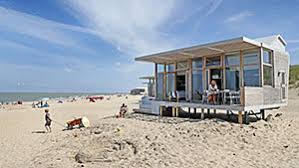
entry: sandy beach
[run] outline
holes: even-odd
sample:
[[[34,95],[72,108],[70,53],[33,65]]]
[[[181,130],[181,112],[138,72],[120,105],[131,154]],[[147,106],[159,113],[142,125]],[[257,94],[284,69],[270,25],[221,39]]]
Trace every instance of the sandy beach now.
[[[59,104],[53,100],[49,100],[51,117],[55,120],[52,133],[40,133],[45,130],[44,125],[44,109],[33,109],[30,102],[16,106],[6,106],[0,110],[0,150],[0,167],[87,167],[218,167],[297,167],[299,163],[299,99],[298,92],[292,90],[289,96],[289,105],[278,110],[267,111],[267,115],[272,114],[272,119],[268,121],[262,120],[245,125],[241,128],[237,123],[227,121],[217,118],[203,120],[184,118],[170,118],[131,113],[132,109],[137,107],[141,96],[134,96],[122,97],[112,96],[110,100],[102,100],[92,104],[83,98],[75,102],[66,102]],[[69,120],[81,116],[88,116],[92,127],[63,131],[62,124]],[[113,118],[122,103],[128,104],[130,113],[124,118]]]

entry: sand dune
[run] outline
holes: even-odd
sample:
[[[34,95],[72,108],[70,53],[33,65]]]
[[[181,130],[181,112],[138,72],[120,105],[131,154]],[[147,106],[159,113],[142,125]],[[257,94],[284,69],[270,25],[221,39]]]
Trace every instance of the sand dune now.
[[[62,127],[54,122],[52,134],[39,133],[43,130],[43,112],[39,109],[32,110],[28,104],[21,108],[0,110],[0,128],[1,132],[0,139],[1,144],[0,167],[129,167],[256,167],[296,167],[299,163],[299,124],[298,103],[299,97],[295,94],[291,93],[288,107],[271,111],[273,117],[269,122],[261,121],[253,122],[240,128],[238,124],[220,119],[208,119],[204,120],[184,118],[170,118],[130,113],[125,119],[118,119],[110,117],[116,113],[121,103],[126,102],[129,106],[130,110],[136,106],[140,96],[129,96],[128,100],[123,97],[112,97],[110,101],[106,100],[92,104],[84,100],[73,103],[58,104],[51,102],[51,113],[54,119],[60,122],[66,121],[74,116],[86,116],[91,120],[92,128],[76,129],[68,131],[61,131]],[[279,112],[283,115],[275,117]]]

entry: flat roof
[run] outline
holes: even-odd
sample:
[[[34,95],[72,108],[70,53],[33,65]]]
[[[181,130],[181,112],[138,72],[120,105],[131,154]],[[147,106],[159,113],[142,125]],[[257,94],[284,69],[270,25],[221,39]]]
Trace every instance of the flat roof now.
[[[150,62],[155,63],[172,63],[176,61],[185,60],[187,59],[185,58],[197,58],[205,56],[210,56],[224,53],[235,52],[243,50],[255,49],[260,47],[264,47],[270,49],[272,49],[270,47],[257,41],[243,36],[243,37],[236,38],[227,40],[210,43],[184,48],[179,49],[160,53],[143,56],[135,58],[136,61]]]

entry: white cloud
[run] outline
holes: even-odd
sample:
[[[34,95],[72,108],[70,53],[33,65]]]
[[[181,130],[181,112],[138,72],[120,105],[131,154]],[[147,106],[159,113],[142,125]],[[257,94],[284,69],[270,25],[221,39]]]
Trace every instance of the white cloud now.
[[[255,15],[253,12],[249,11],[244,11],[240,13],[227,18],[225,21],[226,22],[238,22],[243,20],[247,18]]]
[[[146,0],[142,1],[136,0],[121,1],[115,0],[105,1],[90,0],[86,1],[76,0],[69,0],[67,4],[73,9],[73,15],[77,17],[85,26],[98,32],[101,37],[123,51],[127,51],[126,53],[142,54],[150,52],[154,50],[160,50],[173,47],[163,36],[159,29],[159,27],[167,20],[175,6],[174,0],[167,0],[163,1],[157,0]]]
[[[180,42],[180,39],[176,39],[175,35],[171,37],[165,32],[168,26],[173,24],[173,22],[181,23],[190,17],[204,9],[203,17],[207,16],[214,12],[220,4],[222,0],[201,1],[192,6],[187,6],[188,9],[185,8],[185,1],[167,0],[162,1],[158,0],[128,0],[124,1],[114,0],[105,1],[95,0],[67,0],[64,4],[72,9],[70,13],[76,17],[83,25],[97,32],[99,36],[113,45],[119,50],[128,54],[146,54],[159,51],[176,48]],[[190,15],[188,13],[197,8],[199,9]],[[177,11],[183,11],[183,13],[177,13]],[[200,4],[204,2],[204,6]]]
[[[73,71],[74,70],[68,67],[66,67],[65,66],[64,71],[69,73]]]
[[[69,25],[49,20],[36,16],[31,15],[6,8],[0,6],[0,30],[5,31],[12,32],[18,34],[25,35],[42,40],[55,44],[70,47],[74,47],[83,46],[79,39],[74,37],[71,33],[72,31],[91,34],[96,34],[96,32],[77,26]]]

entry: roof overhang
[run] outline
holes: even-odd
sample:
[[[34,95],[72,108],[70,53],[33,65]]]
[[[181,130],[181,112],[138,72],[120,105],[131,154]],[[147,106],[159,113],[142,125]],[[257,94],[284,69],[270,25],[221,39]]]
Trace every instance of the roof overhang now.
[[[241,37],[239,38],[238,38],[222,41],[211,43],[185,48],[170,51],[149,55],[136,58],[135,59],[136,61],[140,61],[156,63],[171,63],[184,60],[202,57],[205,56],[211,56],[225,53],[238,52],[236,51],[255,49],[262,47],[266,48],[271,49],[270,47],[266,46],[263,44],[254,40],[245,37]]]

